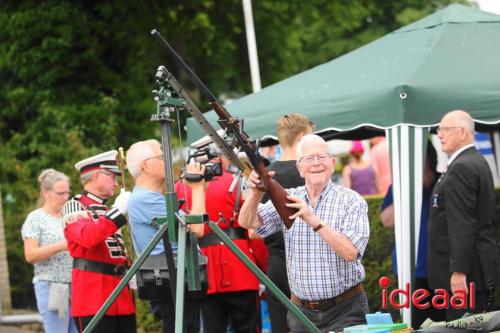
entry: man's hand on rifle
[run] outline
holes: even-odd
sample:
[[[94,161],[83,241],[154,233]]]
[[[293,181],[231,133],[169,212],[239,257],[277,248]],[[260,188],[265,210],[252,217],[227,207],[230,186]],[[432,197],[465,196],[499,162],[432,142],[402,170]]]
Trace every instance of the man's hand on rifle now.
[[[262,187],[260,178],[258,174],[253,170],[252,170],[248,178],[248,185],[249,183],[251,189],[255,191],[263,192],[266,190]],[[272,178],[275,174],[275,172],[273,171],[269,171],[267,174]]]

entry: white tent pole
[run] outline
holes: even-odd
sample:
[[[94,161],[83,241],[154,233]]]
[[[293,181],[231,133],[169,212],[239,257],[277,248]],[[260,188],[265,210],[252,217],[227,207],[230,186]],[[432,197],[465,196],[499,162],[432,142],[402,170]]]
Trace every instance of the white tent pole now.
[[[420,224],[422,197],[424,135],[428,134],[428,129],[402,124],[387,130],[391,151],[391,162],[393,182],[393,189],[395,220],[395,235],[398,271],[398,288],[405,289],[407,283],[414,283],[416,259],[418,251]],[[410,308],[402,308],[401,313],[402,319],[406,324],[411,325],[412,318],[411,313],[411,291],[409,297]],[[400,304],[406,301],[401,294]]]
[[[258,58],[253,17],[252,10],[252,5],[251,0],[242,0],[244,16],[246,32],[247,42],[247,46],[248,50],[250,67],[253,92],[261,91],[261,85],[260,72]]]
[[[400,162],[400,169],[401,185],[400,189],[401,193],[401,219],[399,220],[401,233],[400,240],[402,243],[401,247],[402,252],[397,253],[398,258],[398,265],[400,261],[402,266],[398,266],[398,276],[401,276],[400,281],[404,282],[398,287],[404,288],[405,284],[412,281],[411,276],[412,267],[411,252],[410,209],[410,172],[409,157],[411,149],[410,148],[410,130],[408,125],[401,125],[401,139]],[[411,308],[402,308],[402,319],[404,323],[411,325]]]
[[[402,147],[401,139],[402,125],[388,129],[391,157],[392,179],[393,191],[394,213],[394,225],[397,265],[398,288],[404,288],[405,284],[408,280],[403,272],[407,271],[406,266],[409,268],[408,260],[410,259],[405,256],[406,251],[405,248],[408,247],[409,239],[405,237],[405,224],[402,222],[407,220],[404,219],[403,198],[403,179],[402,156],[404,153]],[[411,314],[409,309],[401,309],[401,315],[404,322],[410,325],[411,323]],[[399,303],[403,302],[402,296],[400,296]]]

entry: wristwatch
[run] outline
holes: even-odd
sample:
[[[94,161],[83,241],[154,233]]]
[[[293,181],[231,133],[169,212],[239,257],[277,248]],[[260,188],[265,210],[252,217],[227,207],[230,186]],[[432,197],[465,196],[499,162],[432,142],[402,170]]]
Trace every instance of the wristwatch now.
[[[323,226],[327,225],[327,223],[325,221],[321,220],[320,219],[320,223],[315,227],[313,229],[314,232],[318,232]]]

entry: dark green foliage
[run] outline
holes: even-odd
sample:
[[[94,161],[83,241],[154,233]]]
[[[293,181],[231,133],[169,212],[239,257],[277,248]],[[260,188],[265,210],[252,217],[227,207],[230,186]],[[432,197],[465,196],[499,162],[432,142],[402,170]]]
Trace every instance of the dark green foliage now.
[[[378,283],[379,278],[383,276],[389,276],[393,285],[391,289],[396,287],[397,283],[392,268],[392,261],[391,252],[394,241],[394,229],[385,228],[380,221],[379,215],[382,198],[372,197],[374,198],[367,198],[369,208],[370,236],[369,242],[364,254],[362,262],[365,269],[366,278],[364,283],[369,302],[370,310],[374,312],[380,309],[381,301],[381,289]]]
[[[136,314],[137,326],[141,328],[143,332],[161,332],[162,328],[161,321],[156,319],[151,312],[150,303],[136,298]]]

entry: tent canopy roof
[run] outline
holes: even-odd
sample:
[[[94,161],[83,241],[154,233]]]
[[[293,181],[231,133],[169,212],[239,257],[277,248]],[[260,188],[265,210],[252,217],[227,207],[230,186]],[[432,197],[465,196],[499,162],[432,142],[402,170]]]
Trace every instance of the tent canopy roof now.
[[[492,125],[500,123],[500,37],[500,16],[455,4],[402,28],[333,60],[274,84],[258,92],[246,96],[226,106],[233,116],[245,119],[245,130],[250,136],[265,138],[274,136],[276,119],[287,113],[298,112],[306,115],[316,123],[317,130],[327,138],[365,138],[381,133],[383,129],[402,124],[409,124],[417,126],[435,126],[446,112],[456,109],[466,109],[479,124]],[[194,119],[189,119],[188,124],[188,141],[193,141],[204,135]],[[207,115],[213,124],[217,117],[212,113]]]
[[[487,12],[479,11],[469,7],[457,4],[452,4],[443,10],[436,12],[397,30],[394,32],[402,32],[421,29],[432,28],[445,23],[459,23],[500,22],[500,16],[498,15]]]

